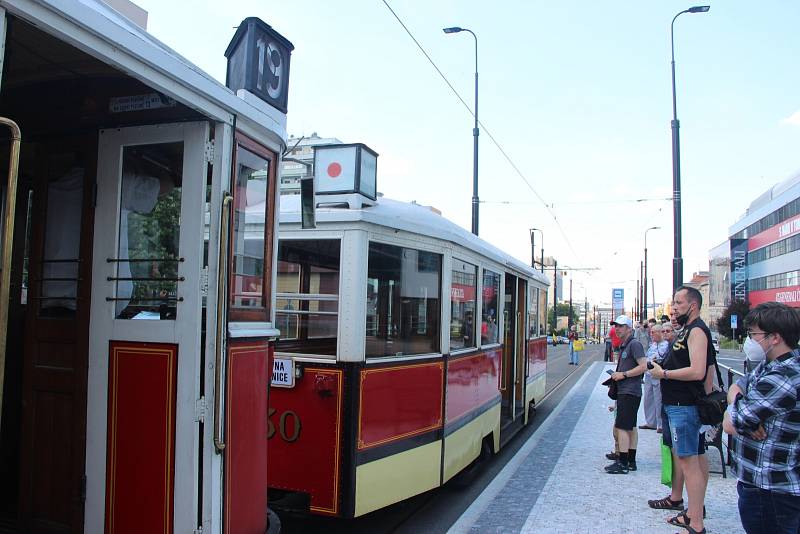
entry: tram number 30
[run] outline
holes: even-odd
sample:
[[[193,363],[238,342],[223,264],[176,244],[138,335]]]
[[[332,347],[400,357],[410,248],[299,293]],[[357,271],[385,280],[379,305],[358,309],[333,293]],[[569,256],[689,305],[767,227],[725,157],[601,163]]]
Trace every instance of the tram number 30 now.
[[[280,415],[278,423],[278,433],[283,440],[289,443],[295,442],[300,436],[302,426],[301,421],[298,415],[292,411],[287,410]],[[268,413],[268,427],[267,438],[270,439],[275,435],[276,429],[271,417],[276,414],[276,408],[269,408]],[[288,433],[291,429],[291,435]]]

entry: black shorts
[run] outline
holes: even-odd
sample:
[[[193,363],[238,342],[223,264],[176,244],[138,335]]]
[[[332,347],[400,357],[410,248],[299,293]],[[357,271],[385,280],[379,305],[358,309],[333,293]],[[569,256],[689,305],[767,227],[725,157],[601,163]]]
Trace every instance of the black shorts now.
[[[641,400],[640,396],[628,394],[618,394],[616,408],[615,428],[628,431],[633,430],[637,424],[637,414]]]

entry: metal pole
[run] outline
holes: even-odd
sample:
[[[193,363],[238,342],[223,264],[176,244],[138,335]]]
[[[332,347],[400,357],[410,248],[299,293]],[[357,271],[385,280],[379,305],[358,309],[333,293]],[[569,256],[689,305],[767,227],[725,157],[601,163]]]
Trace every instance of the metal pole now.
[[[534,270],[535,268],[535,255],[534,232],[535,228],[530,230],[531,252],[531,266]]]
[[[643,306],[645,315],[643,316],[646,321],[648,318],[648,292],[647,281],[648,277],[647,260],[647,248],[645,245],[644,254],[644,288],[643,299],[644,303]]]
[[[584,312],[584,338],[588,337],[588,298],[585,297]]]
[[[571,330],[572,322],[573,305],[572,294],[572,286],[573,284],[572,275],[570,275],[570,282],[569,299],[569,303],[568,326],[568,330]]]
[[[682,11],[673,18],[671,25],[671,70],[673,117],[671,122],[672,144],[673,188],[673,211],[674,233],[673,280],[673,292],[682,284],[683,268],[682,253],[681,204],[680,159],[679,122],[677,116],[674,47],[674,23],[677,18],[687,11]]]
[[[553,289],[554,293],[553,300],[553,304],[554,318],[551,333],[555,332],[557,325],[557,264],[557,260],[554,259],[554,280]]]
[[[473,185],[472,208],[472,233],[477,236],[479,233],[479,206],[478,183],[478,141],[479,137],[478,102],[478,47],[477,36],[470,30],[464,30],[469,32],[474,37],[475,43],[475,85],[474,90],[475,94],[474,115],[474,126],[473,131],[474,143],[473,166]]]
[[[655,300],[654,279],[655,278],[651,278],[651,288],[652,292],[651,293],[653,300],[653,306],[652,304],[653,312],[653,316],[660,324],[660,321],[658,317],[656,317]]]
[[[640,291],[640,306],[639,319],[641,320],[645,317],[644,304],[644,296],[646,284],[646,280],[644,277],[644,262],[640,260],[640,280],[642,281]]]

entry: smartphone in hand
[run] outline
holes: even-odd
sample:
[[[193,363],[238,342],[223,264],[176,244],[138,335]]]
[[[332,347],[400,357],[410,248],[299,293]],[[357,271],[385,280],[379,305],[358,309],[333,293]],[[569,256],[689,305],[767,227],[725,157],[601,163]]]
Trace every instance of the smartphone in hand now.
[[[615,372],[614,371],[610,369],[606,369],[606,371],[605,372],[610,375],[611,375]]]
[[[647,364],[647,368],[648,370],[652,370],[654,367],[653,363],[648,361]]]

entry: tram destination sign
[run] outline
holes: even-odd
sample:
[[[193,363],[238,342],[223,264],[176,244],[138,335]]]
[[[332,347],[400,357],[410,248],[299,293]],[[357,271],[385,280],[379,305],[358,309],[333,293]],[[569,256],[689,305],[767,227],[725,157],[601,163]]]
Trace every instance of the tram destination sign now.
[[[295,385],[294,360],[285,358],[275,358],[273,361],[273,365],[271,382],[271,386],[292,388]]]
[[[295,46],[259,18],[249,16],[240,23],[224,55],[228,59],[226,85],[235,92],[241,89],[248,91],[283,113],[287,111],[289,72],[291,52]]]

